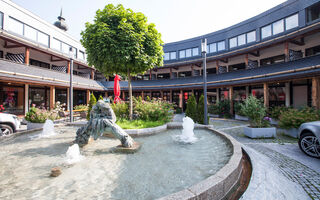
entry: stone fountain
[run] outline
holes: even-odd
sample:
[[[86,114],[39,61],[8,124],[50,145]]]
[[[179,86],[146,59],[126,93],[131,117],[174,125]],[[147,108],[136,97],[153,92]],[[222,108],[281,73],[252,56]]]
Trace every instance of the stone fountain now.
[[[77,130],[75,143],[82,147],[87,144],[92,137],[95,141],[100,136],[108,132],[121,141],[121,145],[117,146],[113,151],[120,152],[132,153],[139,149],[140,145],[133,140],[121,127],[116,124],[116,117],[110,105],[102,100],[99,100],[95,106],[94,105],[90,114],[90,119],[85,126],[82,127]]]

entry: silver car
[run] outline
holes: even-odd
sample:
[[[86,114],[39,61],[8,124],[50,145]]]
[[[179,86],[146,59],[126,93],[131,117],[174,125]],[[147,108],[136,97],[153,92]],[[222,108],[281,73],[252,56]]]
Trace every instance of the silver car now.
[[[299,128],[298,136],[299,140],[299,146],[302,151],[309,156],[317,158],[320,158],[320,121],[317,121],[313,122],[303,123]]]
[[[0,137],[3,136],[8,136],[12,134],[18,130],[20,129],[20,122],[17,116],[12,114],[2,113],[0,113]]]

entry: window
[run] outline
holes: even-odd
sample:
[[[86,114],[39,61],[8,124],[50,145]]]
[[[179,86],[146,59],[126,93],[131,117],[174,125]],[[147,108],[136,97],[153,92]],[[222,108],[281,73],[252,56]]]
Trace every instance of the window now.
[[[0,12],[0,28],[3,29],[3,14],[4,13]]]
[[[23,23],[21,23],[21,22],[14,19],[10,17],[9,18],[8,22],[9,26],[9,31],[16,33],[20,35],[23,35],[24,32]]]
[[[85,53],[83,51],[79,50],[79,59],[84,60],[85,60]]]
[[[262,39],[268,37],[270,37],[272,34],[271,29],[271,25],[267,25],[269,26],[262,27],[261,30],[261,35]]]
[[[49,35],[46,34],[39,31],[38,32],[37,31],[38,35],[37,41],[41,44],[42,44],[46,46],[50,46],[48,45],[49,43]]]
[[[164,60],[169,60],[170,58],[170,54],[169,53],[165,53],[164,56]]]
[[[185,58],[186,56],[186,51],[184,50],[180,50],[179,53],[179,58]]]
[[[194,56],[198,56],[199,54],[199,48],[197,47],[195,48],[193,48],[192,51],[192,55]],[[208,51],[208,50],[207,49],[207,51]]]
[[[29,39],[34,40],[32,41],[37,41],[37,30],[29,26],[25,25],[24,28],[24,36],[28,38]]]
[[[286,30],[289,30],[293,28],[298,27],[298,14],[296,14],[292,16],[286,18],[285,21]]]
[[[222,42],[218,42],[217,46],[218,44],[218,51],[226,50],[225,49],[225,41],[220,41]]]
[[[253,32],[250,32],[246,34],[247,38],[247,43],[255,42],[256,40],[256,31],[251,31]]]
[[[240,35],[236,38],[238,38],[238,46],[240,46],[246,44],[246,36],[247,35],[243,34],[241,35]]]
[[[232,48],[236,47],[237,45],[237,37],[235,37],[230,39],[229,40],[229,47]]]
[[[61,51],[66,54],[69,54],[70,48],[70,46],[62,42],[61,45]]]
[[[58,40],[54,38],[53,38],[51,42],[51,48],[61,51],[61,42]]]
[[[217,51],[217,48],[216,43],[213,43],[209,45],[208,52],[213,53]],[[210,50],[210,51],[209,52],[209,50]]]
[[[170,52],[170,59],[176,59],[176,52]]]
[[[306,12],[307,16],[307,22],[311,22],[320,18],[320,2],[318,2],[307,8]]]
[[[186,49],[186,57],[191,57],[192,56],[191,53],[191,49]]]
[[[284,32],[284,20],[282,20],[284,19],[280,20],[276,22],[275,21],[272,25],[273,35],[274,35]]]

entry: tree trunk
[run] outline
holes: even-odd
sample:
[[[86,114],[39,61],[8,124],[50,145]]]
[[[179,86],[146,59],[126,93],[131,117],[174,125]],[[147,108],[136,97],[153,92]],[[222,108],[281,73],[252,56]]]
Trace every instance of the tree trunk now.
[[[132,89],[131,80],[130,71],[128,68],[128,80],[129,96],[129,119],[132,120],[133,118],[133,106],[132,93]]]

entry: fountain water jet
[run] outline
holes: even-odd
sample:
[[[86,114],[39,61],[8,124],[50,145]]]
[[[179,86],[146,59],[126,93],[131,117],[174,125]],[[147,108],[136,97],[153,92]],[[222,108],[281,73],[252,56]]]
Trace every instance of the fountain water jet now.
[[[47,119],[44,124],[42,132],[40,134],[33,136],[29,137],[32,139],[42,138],[46,138],[56,135],[56,132],[54,130],[54,124],[52,120],[48,119]]]
[[[183,128],[182,133],[183,134],[174,136],[174,140],[181,143],[190,144],[195,143],[198,139],[198,138],[194,136],[194,131],[193,133],[194,125],[194,121],[189,117],[184,117],[183,120]]]
[[[69,164],[73,164],[80,161],[84,159],[84,158],[85,157],[80,154],[80,150],[78,144],[73,144],[73,145],[69,147],[66,153],[66,163]]]

